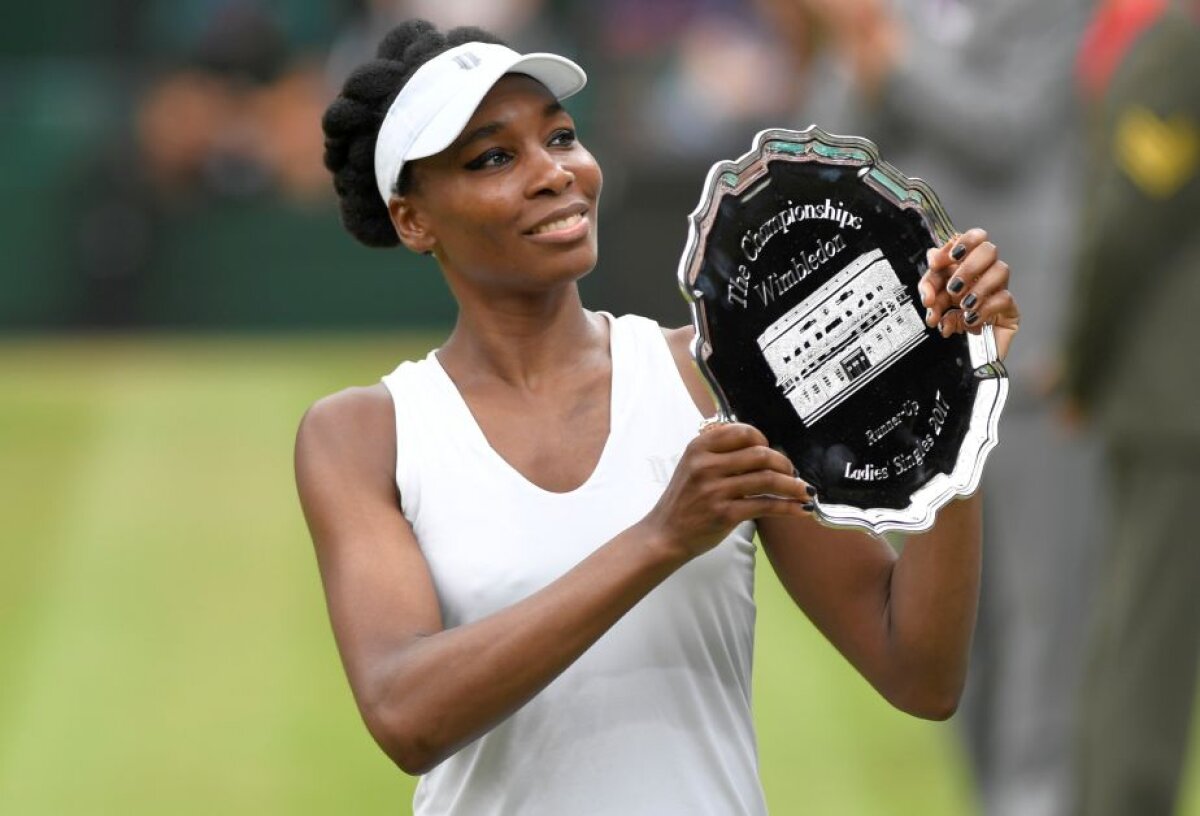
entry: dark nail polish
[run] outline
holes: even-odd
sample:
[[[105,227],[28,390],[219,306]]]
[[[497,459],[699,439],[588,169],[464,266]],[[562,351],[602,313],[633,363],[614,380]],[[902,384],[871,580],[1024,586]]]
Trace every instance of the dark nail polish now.
[[[966,246],[960,243],[955,246],[951,251],[951,258],[955,261],[960,261],[965,255],[967,250]]]
[[[925,315],[925,321],[927,325],[932,318],[934,314],[932,309],[927,309]]]
[[[954,278],[949,283],[947,288],[950,293],[956,294],[964,288],[965,282],[960,278]]]
[[[975,294],[971,293],[966,296],[962,301],[961,306],[967,309],[971,309],[977,302],[977,298]]]
[[[811,485],[806,485],[806,491],[809,496],[816,496],[816,489]]]
[[[806,511],[811,512],[815,509],[815,504],[810,502],[811,503],[806,503],[802,505],[802,509]]]
[[[979,316],[977,312],[971,311],[965,312],[964,319],[965,323],[968,325],[974,324],[977,320]]]

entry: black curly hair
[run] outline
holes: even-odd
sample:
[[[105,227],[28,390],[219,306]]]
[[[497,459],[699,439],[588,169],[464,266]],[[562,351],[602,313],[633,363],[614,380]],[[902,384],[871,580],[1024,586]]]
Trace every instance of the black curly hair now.
[[[322,119],[324,134],[324,164],[333,174],[334,187],[338,196],[343,226],[360,242],[371,247],[395,247],[399,241],[385,204],[380,198],[374,171],[374,155],[379,129],[392,102],[416,70],[430,59],[454,47],[471,41],[504,44],[496,35],[476,27],[459,27],[443,33],[426,20],[414,19],[402,23],[387,34],[377,49],[376,58],[360,66],[347,79],[338,97],[329,105]],[[397,181],[396,193],[403,194],[412,188],[410,166],[406,164]]]

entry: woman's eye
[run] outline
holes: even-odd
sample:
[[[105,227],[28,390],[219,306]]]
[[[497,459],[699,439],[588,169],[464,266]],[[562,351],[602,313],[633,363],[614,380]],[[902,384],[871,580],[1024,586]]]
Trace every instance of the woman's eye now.
[[[575,143],[576,139],[576,134],[574,130],[568,129],[563,129],[555,132],[551,139],[551,144],[558,146],[567,146]]]
[[[498,148],[494,148],[487,151],[467,164],[466,167],[471,170],[476,170],[491,167],[496,167],[501,166],[509,161],[510,157],[508,153]]]

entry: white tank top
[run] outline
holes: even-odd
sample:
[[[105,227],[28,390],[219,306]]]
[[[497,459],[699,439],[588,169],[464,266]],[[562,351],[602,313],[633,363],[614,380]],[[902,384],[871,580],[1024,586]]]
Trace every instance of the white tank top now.
[[[509,718],[420,778],[413,805],[416,816],[596,816],[765,814],[750,707],[755,606],[753,524],[745,523],[713,550],[688,563],[650,593],[559,677]],[[640,520],[654,506],[702,417],[681,379],[660,327],[643,317],[608,318],[611,325],[612,388],[610,434],[594,472],[579,489],[555,494],[530,483],[491,448],[462,397],[432,352],[421,362],[405,362],[383,379],[396,405],[398,486],[403,511],[429,564],[446,628],[475,621],[524,598],[562,575],[600,546]]]

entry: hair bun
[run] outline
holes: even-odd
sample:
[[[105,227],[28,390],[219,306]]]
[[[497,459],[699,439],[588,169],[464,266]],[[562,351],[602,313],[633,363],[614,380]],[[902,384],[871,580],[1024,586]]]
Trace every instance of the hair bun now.
[[[431,22],[423,19],[411,19],[400,24],[391,30],[380,43],[376,51],[376,56],[383,59],[406,61],[408,49],[415,44],[444,42],[444,37]]]

